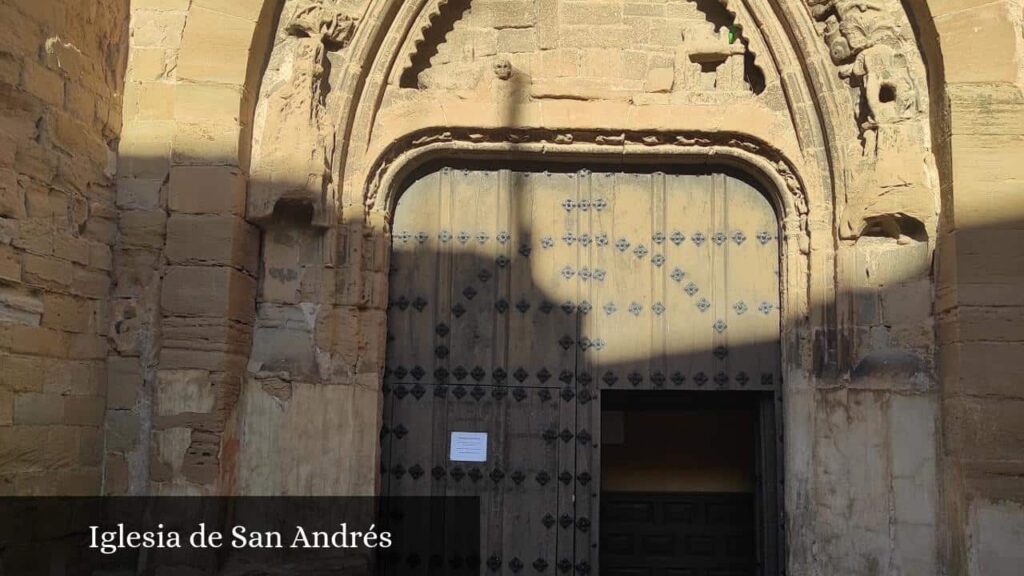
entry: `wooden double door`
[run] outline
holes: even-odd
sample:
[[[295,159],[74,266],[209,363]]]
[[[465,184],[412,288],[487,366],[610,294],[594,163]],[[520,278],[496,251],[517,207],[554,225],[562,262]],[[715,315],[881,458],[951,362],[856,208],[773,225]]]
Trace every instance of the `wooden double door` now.
[[[483,574],[598,574],[601,407],[601,390],[775,390],[779,383],[778,224],[769,201],[745,179],[725,173],[666,172],[526,166],[512,168],[450,165],[427,168],[410,181],[398,204],[393,220],[381,480],[382,494],[392,496],[478,496],[481,504],[481,554],[460,558],[410,556],[398,569],[411,574],[441,569]],[[475,452],[453,451],[453,433],[475,433]]]

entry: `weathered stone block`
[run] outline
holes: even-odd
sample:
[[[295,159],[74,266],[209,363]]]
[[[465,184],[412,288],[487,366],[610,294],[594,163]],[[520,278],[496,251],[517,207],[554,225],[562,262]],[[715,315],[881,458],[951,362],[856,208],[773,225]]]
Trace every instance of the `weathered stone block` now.
[[[961,444],[957,448],[959,453],[972,460],[1011,460],[1017,457],[1020,447],[1024,442],[1024,420],[1019,417],[1024,407],[1024,400],[1000,398],[972,398],[955,401],[947,401],[946,406],[945,417],[950,419],[947,424],[960,432],[958,439]]]
[[[93,468],[79,469],[61,473],[57,481],[57,490],[56,494],[63,496],[95,496],[102,482],[102,476],[98,466]]]
[[[151,82],[167,80],[169,73],[173,69],[176,56],[176,51],[158,47],[147,48],[137,47],[130,51],[128,65],[127,75],[137,81],[144,82]]]
[[[133,10],[154,10],[177,11],[182,11],[187,10],[190,4],[190,0],[136,0],[132,5]]]
[[[117,223],[111,219],[92,217],[86,223],[84,235],[87,239],[100,242],[109,245],[114,245],[118,230]]]
[[[12,238],[11,245],[22,250],[38,255],[51,255],[53,250],[54,224],[49,220],[30,218],[18,221],[17,236]]]
[[[160,367],[168,369],[198,369],[213,372],[223,372],[240,375],[244,372],[248,360],[247,356],[230,354],[220,351],[206,351],[191,349],[180,349],[165,347],[160,350]]]
[[[244,214],[246,181],[239,169],[225,166],[176,166],[171,171],[169,195],[169,206],[173,211],[194,214],[214,214],[219,213],[240,216]]]
[[[108,453],[104,459],[104,467],[103,490],[103,495],[123,495],[127,494],[129,486],[129,470],[127,462],[124,455]]]
[[[12,390],[0,388],[0,426],[11,426],[14,422],[14,393]]]
[[[981,6],[961,10],[962,3],[957,4],[957,11],[935,21],[937,30],[943,39],[943,51],[946,56],[944,66],[947,70],[946,81],[952,83],[1014,83],[1020,80],[1019,62],[1008,56],[1017,53],[1016,39],[1020,29],[1014,29],[1014,22],[1020,22],[1020,6],[1010,2],[991,2]],[[995,59],[989,55],[1004,55]]]
[[[261,279],[262,297],[263,301],[285,303],[297,303],[301,301],[304,293],[309,294],[318,287],[322,268],[320,261],[321,232],[308,226],[275,226],[265,231],[263,249],[263,275]]]
[[[152,434],[152,441],[154,453],[150,466],[150,480],[156,482],[165,482],[175,480],[175,475],[180,473],[181,465],[185,454],[191,442],[191,430],[184,428],[173,428],[162,430],[155,430]]]
[[[538,47],[542,50],[547,50],[559,47],[558,18],[558,0],[535,0],[534,4],[537,16],[537,29]]]
[[[976,341],[944,345],[942,360],[945,364],[943,372],[948,394],[990,395],[1007,398],[1017,398],[1024,399],[1024,389],[1021,385],[1020,374],[1024,373],[1024,342],[1009,342]]]
[[[960,306],[940,318],[938,334],[940,342],[948,344],[973,341],[988,342],[1009,342],[1021,340],[1021,326],[1024,326],[1024,307],[1001,306],[995,307]]]
[[[632,80],[644,80],[647,76],[649,69],[651,68],[649,60],[651,60],[646,52],[635,50],[620,51],[620,57],[622,61],[623,71],[624,78]]]
[[[137,403],[138,395],[144,384],[139,359],[135,357],[128,357],[112,356],[107,358],[107,409],[133,409]]]
[[[250,324],[253,322],[255,309],[255,283],[252,278],[232,268],[222,267],[173,266],[167,269],[161,296],[161,303],[165,314],[174,316],[223,317]]]
[[[112,252],[110,246],[99,242],[89,242],[89,251],[87,265],[88,267],[108,272],[112,270]]]
[[[104,397],[98,396],[67,396],[64,400],[64,417],[63,422],[68,425],[77,426],[102,426],[104,421],[106,401]]]
[[[473,25],[483,28],[524,28],[534,25],[537,19],[533,2],[525,0],[487,0],[474,4],[469,20]]]
[[[152,211],[161,208],[161,192],[164,181],[156,179],[134,178],[122,178],[118,180],[116,202],[118,209]]]
[[[137,121],[130,124],[124,132],[119,148],[119,166],[122,170],[120,176],[126,176],[164,180],[170,169],[170,154],[174,131],[174,123],[170,121]]]
[[[126,85],[124,104],[125,114],[125,122],[130,123],[138,121],[167,121],[175,119],[177,84],[162,82],[134,82]]]
[[[166,227],[167,213],[161,210],[126,210],[121,213],[118,226],[122,245],[132,247],[159,248],[163,246]]]
[[[62,113],[53,114],[53,144],[62,149],[75,151],[76,159],[86,160],[82,168],[90,173],[102,172],[106,166],[109,150],[105,143],[94,130],[70,114]],[[77,188],[82,185],[82,179],[74,178],[71,183]]]
[[[198,164],[237,165],[240,151],[240,144],[243,128],[235,122],[215,122],[177,123],[172,145],[172,158],[175,164]]]
[[[256,21],[260,15],[262,4],[248,0],[193,0],[193,5],[209,9],[221,13],[230,15],[245,20]]]
[[[655,17],[663,17],[665,14],[665,4],[661,3],[650,3],[626,2],[623,7],[623,16],[630,16]]]
[[[42,327],[18,325],[8,325],[0,334],[0,347],[4,347],[15,353],[23,353],[60,358],[67,357],[69,349],[70,339],[66,333],[57,331]]]
[[[26,216],[25,200],[25,194],[17,180],[17,173],[13,170],[5,168],[0,168],[0,216],[15,218],[23,218]]]
[[[108,410],[105,423],[106,441],[106,448],[108,452],[127,452],[132,450],[137,444],[139,440],[140,423],[138,415],[134,412],[119,410]]]
[[[114,260],[115,288],[113,296],[118,297],[136,296],[140,294],[157,279],[156,275],[162,254],[156,250],[144,249],[119,249],[113,254]]]
[[[95,428],[83,428],[79,429],[79,456],[80,462],[83,466],[96,467],[102,466],[103,460],[103,435],[102,426]],[[93,491],[94,496],[97,491]]]
[[[589,47],[608,48],[622,48],[626,46],[626,39],[631,30],[629,26],[581,26],[574,25],[561,28],[561,46],[566,47],[585,48]]]
[[[35,426],[19,426],[0,428],[0,460],[7,465],[7,470],[20,471],[49,471],[69,468],[77,458],[78,449],[76,428],[52,425],[43,427]],[[26,494],[19,490],[18,494]]]
[[[242,355],[250,353],[253,328],[248,325],[224,318],[168,317],[162,320],[162,340],[165,348],[213,352]]]
[[[678,26],[670,25],[652,25],[649,34],[649,42],[652,46],[667,50],[671,50],[680,45],[682,38],[681,31]]]
[[[133,12],[131,31],[133,46],[144,47],[172,48],[178,46],[180,42],[182,31],[185,25],[187,13],[183,11],[159,10],[137,10]]]
[[[499,30],[497,38],[497,51],[500,53],[519,53],[532,52],[537,49],[537,41],[535,31],[531,28],[509,28]]]
[[[40,393],[21,393],[15,395],[14,404],[14,423],[21,425],[49,425],[62,423],[64,415],[64,398],[60,396]]]
[[[42,325],[47,327],[70,332],[92,332],[96,330],[95,322],[95,304],[91,301],[53,293],[46,293],[43,298],[43,308]]]
[[[62,107],[64,103],[64,79],[60,74],[29,60],[24,63],[22,78],[22,86],[25,91],[38,97],[53,106]]]
[[[894,239],[874,237],[863,237],[858,240],[856,247],[856,270],[861,274],[850,279],[851,289],[874,289],[930,277],[932,256],[926,242],[916,242],[906,245],[900,245]]]
[[[251,359],[251,365],[258,366],[258,370],[268,372],[287,372],[294,380],[315,381],[319,378],[314,351],[313,333],[317,324],[318,306],[311,304],[304,304],[292,306],[275,305],[267,303],[260,306],[254,335]]]
[[[17,392],[42,392],[45,373],[44,364],[46,359],[33,356],[25,356],[5,354],[0,354],[0,389],[7,389]]]
[[[14,283],[21,283],[22,271],[21,260],[16,250],[8,245],[0,245],[0,280],[3,280]]]
[[[666,93],[671,92],[674,81],[674,70],[670,68],[658,68],[649,71],[644,85],[645,92],[660,93]]]
[[[193,124],[200,124],[205,122],[231,120],[238,123],[243,92],[240,86],[211,83],[189,83],[178,85],[176,90],[177,104],[175,108],[175,119],[179,122]]]
[[[535,71],[535,75],[539,77],[573,77],[579,75],[579,62],[580,54],[579,50],[563,49],[557,49],[555,50],[548,50],[540,52],[540,62]]]
[[[155,394],[154,413],[159,416],[173,416],[185,413],[207,414],[213,411],[216,399],[215,392],[208,371],[198,370],[162,370],[158,372]]]
[[[168,222],[166,256],[171,264],[223,265],[240,268],[251,274],[255,274],[258,268],[259,244],[259,235],[257,229],[238,217],[227,215],[176,215],[171,216]]]
[[[90,241],[84,238],[66,234],[57,234],[54,238],[54,248],[53,255],[58,258],[71,261],[72,263],[85,265],[88,264],[89,250]]]
[[[181,473],[184,478],[197,484],[211,485],[216,482],[220,474],[220,435],[213,433],[193,430],[191,437],[191,442],[182,460]]]
[[[22,270],[24,281],[27,285],[59,289],[66,288],[71,285],[72,281],[73,270],[71,262],[48,256],[41,256],[27,253],[23,256],[22,265]]]
[[[585,77],[598,78],[618,78],[624,76],[623,63],[620,49],[598,48],[590,48],[582,50],[581,67],[581,75]]]
[[[916,324],[931,317],[932,313],[933,289],[931,279],[927,278],[903,283],[893,286],[889,286],[882,290],[881,297],[883,308],[883,320],[887,325]]]
[[[255,25],[253,21],[239,18],[200,7],[194,7],[189,12],[188,23],[181,38],[181,51],[178,61],[177,77],[182,80],[240,85],[244,84],[249,54],[248,49],[251,44]]]
[[[18,287],[11,287],[0,285],[0,322],[9,323],[15,323],[32,326],[39,326],[44,308],[38,292],[25,290]]]
[[[98,270],[80,266],[76,266],[73,271],[73,276],[71,288],[71,292],[77,295],[95,299],[103,299],[108,298],[110,294],[111,280],[109,273],[104,270]]]
[[[43,386],[43,391],[50,394],[71,395],[106,396],[106,383],[105,358],[98,358],[81,361],[61,361],[49,360],[46,364],[45,380]]]
[[[1019,572],[1024,560],[1024,548],[1019,545],[1024,539],[1024,507],[1019,502],[1005,501],[994,501],[983,498],[978,498],[972,502],[969,514],[969,529],[971,536],[969,551],[971,574],[999,576],[1011,576]]]
[[[110,351],[105,337],[94,334],[71,334],[69,338],[68,357],[72,359],[84,359],[101,360],[105,358]]]

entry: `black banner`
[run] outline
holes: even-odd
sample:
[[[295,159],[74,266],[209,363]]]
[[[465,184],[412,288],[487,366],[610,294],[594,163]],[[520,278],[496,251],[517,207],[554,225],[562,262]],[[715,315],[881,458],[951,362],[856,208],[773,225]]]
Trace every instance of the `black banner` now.
[[[99,497],[95,498],[0,498],[0,576],[82,576],[345,575],[480,574],[480,510],[478,497],[373,498],[345,497]]]

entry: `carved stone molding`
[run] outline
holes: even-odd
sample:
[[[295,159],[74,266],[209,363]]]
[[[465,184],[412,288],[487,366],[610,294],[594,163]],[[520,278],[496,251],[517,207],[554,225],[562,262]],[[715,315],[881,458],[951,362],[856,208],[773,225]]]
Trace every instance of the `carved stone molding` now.
[[[675,155],[710,159],[716,157],[724,163],[745,164],[763,174],[753,174],[768,178],[779,193],[778,204],[784,224],[792,222],[801,237],[800,250],[807,253],[808,205],[806,192],[795,165],[778,150],[766,143],[742,134],[722,133],[529,129],[501,129],[441,128],[416,132],[393,141],[372,165],[367,181],[364,198],[366,209],[391,213],[395,199],[390,186],[395,184],[393,170],[399,159],[431,146],[440,146],[461,151],[475,149],[483,153],[510,152],[536,153],[551,156],[562,154],[599,158],[606,155],[622,153]]]
[[[419,61],[422,57],[421,52],[428,41],[428,32],[435,28],[444,11],[452,8],[449,0],[429,0],[418,20],[421,24],[414,29],[403,46],[399,61],[398,73],[401,75],[400,84],[414,87],[421,67],[429,63]]]

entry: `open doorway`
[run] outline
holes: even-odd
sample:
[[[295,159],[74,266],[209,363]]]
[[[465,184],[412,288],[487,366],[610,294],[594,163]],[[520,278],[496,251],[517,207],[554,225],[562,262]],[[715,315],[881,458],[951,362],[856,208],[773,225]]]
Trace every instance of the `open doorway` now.
[[[611,576],[748,576],[765,574],[774,538],[772,523],[761,521],[774,511],[765,494],[772,493],[767,464],[774,460],[763,448],[775,436],[764,429],[774,419],[765,417],[765,409],[772,405],[770,394],[742,393],[605,391],[602,396],[602,415],[600,541],[602,575]]]

